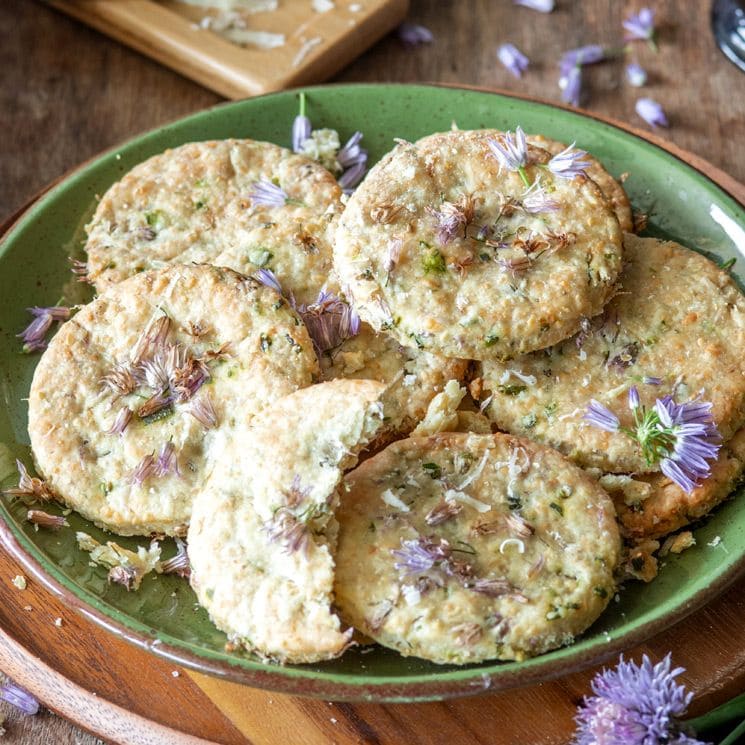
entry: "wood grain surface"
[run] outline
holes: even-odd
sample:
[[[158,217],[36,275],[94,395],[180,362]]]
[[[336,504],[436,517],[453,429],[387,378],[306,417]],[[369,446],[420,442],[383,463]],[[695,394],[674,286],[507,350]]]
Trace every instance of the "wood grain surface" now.
[[[153,701],[158,701],[159,721],[177,730],[219,743],[302,743],[532,743],[549,745],[569,741],[575,704],[587,690],[592,670],[527,690],[443,703],[410,705],[332,704],[264,693],[183,671],[175,678],[172,666],[104,633],[32,583],[22,592],[9,583],[19,570],[7,555],[0,558],[0,668],[28,685],[57,691],[51,707],[104,734],[109,742],[158,742],[159,730],[139,719],[153,716]],[[395,37],[387,37],[333,79],[340,81],[437,81],[495,87],[558,101],[557,62],[562,50],[589,43],[619,46],[621,18],[644,3],[656,7],[660,28],[660,51],[656,54],[640,43],[633,46],[633,55],[650,72],[650,85],[641,92],[626,85],[621,62],[602,63],[586,71],[586,108],[644,127],[633,111],[639,95],[650,95],[664,104],[672,126],[658,134],[708,160],[739,181],[745,181],[745,77],[717,51],[708,29],[709,3],[668,0],[647,3],[612,0],[557,0],[557,11],[548,16],[493,0],[412,0],[410,19],[427,25],[437,37],[434,44],[407,50]],[[0,77],[0,217],[10,214],[48,182],[103,149],[150,128],[221,101],[220,97],[34,0],[4,0],[0,5],[0,63],[5,74]],[[694,715],[741,691],[745,685],[745,581],[741,581],[714,603],[641,648],[659,657],[672,649],[677,663],[689,668],[683,679],[696,693]],[[47,712],[32,718],[19,717],[2,704],[0,711],[8,717],[6,743],[95,743],[99,741]],[[498,64],[495,46],[510,40],[532,59],[530,72],[519,82]]]

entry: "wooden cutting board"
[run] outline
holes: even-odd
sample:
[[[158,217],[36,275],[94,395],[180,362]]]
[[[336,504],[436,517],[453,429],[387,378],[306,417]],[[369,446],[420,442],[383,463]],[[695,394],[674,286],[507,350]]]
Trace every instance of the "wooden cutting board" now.
[[[441,745],[561,745],[570,741],[576,704],[588,691],[594,669],[526,689],[445,702],[408,704],[335,703],[287,696],[253,689],[186,670],[142,650],[89,622],[29,578],[27,589],[19,590],[10,582],[23,569],[0,548],[0,668],[56,712],[109,742],[130,745],[182,745],[211,742],[227,745],[281,745],[301,742],[305,745]],[[698,715],[744,690],[745,682],[745,578],[710,605],[627,655],[637,660],[644,651],[657,660],[672,650],[675,663],[688,669],[681,679],[696,695],[691,712]]]
[[[409,0],[326,0],[326,12],[315,10],[311,0],[279,0],[276,10],[245,15],[249,29],[284,35],[285,44],[270,49],[253,46],[240,46],[201,26],[199,21],[210,14],[207,10],[170,0],[158,3],[153,0],[46,0],[49,4],[226,97],[236,99],[285,88],[324,81],[346,65],[401,22],[407,13]]]

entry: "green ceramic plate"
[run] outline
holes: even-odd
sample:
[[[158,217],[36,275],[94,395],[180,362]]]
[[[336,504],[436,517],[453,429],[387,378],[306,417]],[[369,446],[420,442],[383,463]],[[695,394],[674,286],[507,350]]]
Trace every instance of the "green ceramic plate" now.
[[[0,498],[0,539],[32,574],[110,630],[184,665],[265,688],[337,699],[424,700],[529,684],[598,662],[649,637],[712,598],[745,567],[745,500],[730,500],[695,530],[696,547],[669,559],[652,585],[631,584],[589,631],[572,646],[523,663],[489,664],[459,668],[435,665],[380,649],[367,653],[351,651],[339,660],[319,665],[278,667],[224,651],[225,636],[214,629],[186,583],[174,577],[147,576],[138,592],[127,593],[121,586],[107,584],[105,570],[89,566],[88,556],[77,549],[73,532],[83,529],[103,541],[106,536],[75,514],[69,517],[72,528],[55,533],[38,530],[24,520],[26,507],[19,501]],[[745,210],[713,182],[666,151],[619,128],[572,111],[485,92],[425,86],[359,85],[307,88],[309,114],[315,125],[336,127],[344,138],[361,128],[373,162],[390,149],[394,136],[411,140],[450,127],[453,120],[462,128],[522,128],[579,145],[598,155],[613,174],[630,173],[626,188],[636,209],[650,213],[649,233],[672,238],[718,259],[738,258],[733,273],[743,270]],[[143,135],[79,169],[35,204],[0,244],[0,486],[14,484],[13,458],[31,462],[26,429],[26,398],[37,357],[22,355],[16,333],[27,324],[26,306],[81,301],[81,286],[72,282],[67,257],[81,254],[83,226],[94,209],[95,197],[132,167],[153,154],[188,141],[216,138],[249,137],[289,145],[290,126],[297,109],[297,93],[287,92],[220,106]],[[138,541],[121,538],[121,543],[132,548]],[[166,556],[174,551],[170,542],[165,547]],[[719,536],[719,546],[707,545]]]

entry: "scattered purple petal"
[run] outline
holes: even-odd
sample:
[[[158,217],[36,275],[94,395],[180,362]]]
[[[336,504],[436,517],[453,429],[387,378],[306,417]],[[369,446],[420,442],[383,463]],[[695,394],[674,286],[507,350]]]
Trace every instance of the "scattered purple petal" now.
[[[582,419],[599,428],[612,433],[619,431],[620,425],[618,417],[606,407],[596,400],[592,399]]]
[[[71,264],[71,271],[77,278],[77,282],[89,282],[88,273],[88,267],[87,263],[80,260],[69,257],[69,260]]]
[[[638,390],[636,386],[632,386],[629,390],[628,395],[628,403],[629,407],[632,411],[639,408],[641,404],[639,395]]]
[[[641,98],[636,103],[635,109],[638,115],[648,124],[654,128],[658,126],[666,127],[670,126],[661,105],[657,102],[650,98]]]
[[[283,292],[281,284],[272,270],[265,269],[261,269],[253,274],[253,277],[262,284],[273,289],[282,296]]]
[[[399,238],[390,240],[383,264],[383,268],[389,275],[398,263],[401,253],[403,245],[403,240]]]
[[[188,413],[190,414],[207,429],[216,428],[218,423],[217,416],[211,398],[208,394],[203,394],[191,401],[187,409]]]
[[[131,421],[134,412],[127,406],[121,408],[110,429],[106,431],[106,434],[118,435],[122,435]]]
[[[500,168],[504,168],[509,171],[518,171],[526,165],[528,161],[528,152],[526,139],[522,128],[518,125],[514,137],[510,131],[488,140],[488,144],[492,153],[499,163]]]
[[[551,159],[547,165],[548,169],[556,176],[563,178],[571,179],[579,175],[585,175],[585,171],[591,164],[590,160],[584,160],[588,154],[586,151],[576,148],[574,142],[572,144],[553,157]]]
[[[265,523],[263,527],[267,534],[270,541],[283,544],[284,553],[291,554],[300,550],[307,555],[311,541],[308,526],[286,507],[280,507],[274,514],[271,520]]]
[[[626,41],[638,40],[653,41],[655,32],[654,22],[655,10],[646,7],[641,9],[638,13],[634,13],[622,22],[623,27],[626,31],[625,38]]]
[[[544,187],[536,180],[526,191],[521,198],[521,204],[525,211],[531,214],[536,214],[548,212],[554,212],[560,208],[560,203],[550,198]]]
[[[401,541],[401,549],[391,549],[393,556],[399,560],[394,566],[403,576],[422,573],[426,572],[434,567],[437,561],[441,561],[449,556],[449,551],[445,552],[435,543],[420,538]]]
[[[364,176],[367,169],[366,162],[358,162],[349,167],[339,178],[338,182],[343,191],[348,194],[352,192],[360,182]]]
[[[684,668],[671,669],[671,658],[669,653],[662,661],[654,666],[645,654],[641,665],[625,661],[622,656],[616,670],[604,670],[595,677],[592,684],[593,696],[585,698],[576,716],[577,731],[573,745],[593,745],[622,743],[626,745],[645,745],[664,742],[670,745],[704,745],[700,741],[687,736],[682,720],[693,696],[673,680],[684,671]]]
[[[555,0],[513,0],[513,3],[542,13],[549,13],[553,11],[555,6]]]
[[[135,468],[130,477],[131,483],[136,486],[140,486],[148,479],[156,473],[156,460],[152,454],[148,454],[141,460]]]
[[[0,685],[0,699],[10,704],[24,713],[28,715],[34,715],[38,713],[39,709],[39,703],[30,692],[14,683],[8,679],[4,684]]]
[[[159,572],[163,574],[175,574],[183,578],[189,578],[191,574],[191,569],[188,555],[187,544],[176,536],[175,541],[177,548],[177,554],[170,559],[161,562],[159,566]]]
[[[302,305],[297,309],[304,321],[317,353],[321,354],[336,347],[344,341],[358,334],[360,327],[360,319],[352,305],[342,300],[335,294],[322,289],[315,303],[308,305]]]
[[[561,91],[561,97],[564,102],[576,107],[580,106],[580,99],[582,88],[582,71],[580,65],[574,65],[566,70],[559,79],[559,87]]]
[[[423,43],[430,43],[434,41],[434,36],[431,31],[424,26],[407,22],[404,22],[398,27],[396,32],[400,40],[405,44],[409,46],[416,46]]]
[[[62,306],[52,306],[50,307],[34,307],[26,309],[35,319],[17,336],[23,339],[23,351],[29,353],[46,348],[47,344],[45,337],[54,322],[64,321],[69,319],[71,312],[70,308]]]
[[[569,50],[562,55],[560,62],[560,68],[563,74],[573,67],[593,64],[605,60],[608,55],[607,50],[602,46],[597,44],[593,44]]]
[[[645,376],[642,381],[645,385],[653,385],[658,386],[662,384],[662,379],[658,377],[650,376]]]
[[[499,45],[497,52],[498,59],[516,78],[521,78],[523,72],[529,67],[529,59],[517,49],[517,47],[510,43]]]
[[[70,526],[64,516],[53,515],[40,510],[30,509],[27,513],[27,520],[36,525],[54,530]]]
[[[162,477],[173,474],[180,477],[177,455],[173,444],[170,440],[162,446],[155,466],[155,476]]]
[[[295,153],[301,153],[303,150],[302,146],[305,141],[311,137],[312,128],[311,123],[308,117],[303,115],[297,115],[293,121],[292,134],[292,148]]]
[[[366,164],[368,157],[367,149],[361,148],[359,144],[363,137],[363,135],[360,131],[356,131],[340,150],[337,156],[337,161],[342,168],[346,169],[361,162]]]
[[[248,195],[255,205],[271,207],[283,207],[287,202],[288,196],[282,188],[267,179],[263,178],[253,184],[253,191]]]
[[[465,195],[456,203],[445,201],[441,203],[439,211],[432,208],[427,210],[436,220],[436,228],[438,243],[445,245],[453,240],[460,232],[465,230],[473,218],[475,205],[472,197]]]
[[[645,85],[647,81],[647,72],[637,63],[629,63],[626,68],[626,73],[629,84],[635,87],[641,87]]]

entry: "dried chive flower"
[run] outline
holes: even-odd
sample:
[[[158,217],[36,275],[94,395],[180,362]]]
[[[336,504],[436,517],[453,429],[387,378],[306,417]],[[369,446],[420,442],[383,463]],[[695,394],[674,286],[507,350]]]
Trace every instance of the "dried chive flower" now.
[[[125,364],[116,364],[114,368],[101,379],[101,383],[104,388],[108,388],[111,393],[118,396],[127,395],[136,390],[139,384],[132,367]]]
[[[39,526],[56,530],[62,527],[69,527],[69,524],[64,516],[53,515],[40,510],[32,510],[27,511],[27,520],[32,523]]]
[[[517,78],[521,78],[523,72],[529,67],[529,59],[514,45],[510,43],[499,45],[497,52],[497,56],[500,62]]]
[[[121,408],[110,429],[106,431],[106,434],[113,434],[122,435],[131,421],[134,412],[127,406]]]
[[[160,562],[156,569],[159,572],[163,574],[175,574],[184,578],[189,578],[191,574],[191,569],[188,555],[187,544],[176,536],[175,541],[177,548],[177,553],[170,559]]]
[[[54,322],[59,322],[69,320],[71,313],[71,309],[63,306],[35,307],[27,308],[27,310],[35,319],[20,333],[16,335],[23,340],[23,352],[30,353],[44,349],[47,345],[45,337]]]
[[[18,487],[4,490],[3,493],[13,496],[29,496],[42,501],[47,501],[55,498],[55,494],[43,480],[38,478],[29,476],[27,469],[21,461],[16,458],[16,466],[19,473],[19,482]]]
[[[465,235],[468,226],[474,219],[476,202],[472,195],[465,194],[456,202],[443,201],[438,211],[432,208],[427,210],[436,220],[437,239],[441,245],[445,245],[454,239],[461,232]]]
[[[87,263],[83,261],[69,257],[69,259],[71,266],[71,272],[77,277],[77,281],[88,283],[90,282],[88,275],[89,269]]]
[[[216,428],[218,423],[218,419],[211,398],[208,394],[203,394],[198,397],[193,399],[186,410],[192,416],[198,421],[207,429]]]
[[[296,516],[287,507],[281,507],[275,513],[271,521],[265,523],[264,528],[270,541],[282,544],[285,552],[289,554],[300,551],[307,555],[310,539],[309,529],[307,524]]]
[[[347,339],[357,335],[360,329],[360,320],[358,315],[351,304],[341,299],[333,293],[322,288],[314,304],[299,306],[298,311],[304,322],[318,354],[322,354],[327,351],[336,347]]]
[[[700,741],[690,736],[682,720],[694,695],[674,680],[685,668],[672,668],[671,657],[669,653],[662,661],[653,665],[647,655],[643,656],[641,665],[624,661],[623,656],[615,669],[605,669],[595,677],[592,683],[593,696],[585,698],[575,718],[578,727],[573,745],[598,745],[602,743],[622,743],[626,745],[646,745],[654,743],[666,743],[670,745],[705,745]]]
[[[434,526],[439,525],[449,520],[461,512],[464,506],[456,501],[443,499],[429,511],[425,517],[425,521],[427,525]]]

